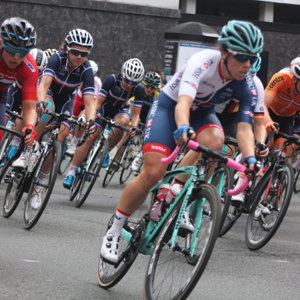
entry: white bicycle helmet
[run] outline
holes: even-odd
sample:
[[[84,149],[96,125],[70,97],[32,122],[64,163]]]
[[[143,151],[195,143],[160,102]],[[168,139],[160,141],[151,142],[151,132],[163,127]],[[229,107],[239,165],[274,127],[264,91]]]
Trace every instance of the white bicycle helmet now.
[[[137,82],[141,82],[143,80],[144,72],[144,68],[142,62],[137,58],[131,58],[124,63],[121,69],[122,76],[129,80]]]
[[[290,67],[290,69],[293,75],[299,80],[300,80],[300,57],[298,57],[293,60],[292,61]]]
[[[96,62],[92,60],[89,60],[90,63],[93,71],[93,75],[95,76],[97,74],[98,70],[98,66]]]
[[[73,44],[75,44],[86,47],[93,47],[93,39],[90,33],[87,31],[83,29],[72,29],[68,34],[65,39],[66,44],[69,46],[70,46]]]
[[[46,55],[43,50],[42,50],[38,48],[34,48],[30,50],[30,54],[32,55],[36,62],[38,67],[39,72],[43,72],[43,71],[47,65],[48,61],[48,59]]]

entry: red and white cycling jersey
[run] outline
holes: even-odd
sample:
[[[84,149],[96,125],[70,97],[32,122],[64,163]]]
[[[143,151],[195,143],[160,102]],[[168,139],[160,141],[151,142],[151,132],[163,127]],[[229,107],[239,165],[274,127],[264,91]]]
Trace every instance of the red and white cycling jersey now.
[[[84,103],[82,89],[80,86],[77,91],[75,95],[73,113],[73,115],[78,116],[81,111],[82,111],[84,107]],[[102,86],[102,82],[100,78],[96,76],[94,76],[94,91],[95,89],[94,95],[94,99],[96,99],[99,94],[100,91]]]
[[[7,67],[4,61],[0,57],[0,91],[3,91],[7,89],[16,81],[21,81],[22,85],[22,100],[29,100],[36,101],[37,95],[38,71],[36,63],[33,57],[28,53],[25,58],[22,64],[18,67],[14,69],[11,69]]]

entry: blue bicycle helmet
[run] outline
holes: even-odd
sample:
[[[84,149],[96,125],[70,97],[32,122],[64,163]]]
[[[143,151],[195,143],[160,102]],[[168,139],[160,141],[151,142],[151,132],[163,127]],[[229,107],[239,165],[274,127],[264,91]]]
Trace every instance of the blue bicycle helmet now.
[[[252,73],[256,73],[260,70],[261,66],[261,64],[262,60],[260,56],[259,56],[255,63],[253,64],[250,70]]]

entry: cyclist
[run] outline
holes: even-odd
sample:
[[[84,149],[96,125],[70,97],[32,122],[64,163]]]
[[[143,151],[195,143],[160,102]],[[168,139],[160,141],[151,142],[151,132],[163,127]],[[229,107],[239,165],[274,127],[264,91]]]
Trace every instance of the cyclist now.
[[[17,81],[11,85],[8,91],[6,103],[6,109],[17,112],[21,113],[22,109],[22,81]],[[39,78],[40,79],[43,72],[47,64],[48,60],[45,53],[40,49],[34,48],[29,51],[32,56],[36,62],[38,70]],[[10,146],[6,155],[10,160],[14,156],[18,149],[20,142],[20,137],[14,136],[10,144]],[[15,128],[15,130],[19,130],[19,123]],[[7,119],[10,117],[7,115]]]
[[[73,111],[73,115],[77,117],[79,116],[85,120],[86,120],[85,116],[83,96],[82,88],[78,88],[76,93],[75,95]],[[96,62],[90,59],[90,63],[93,71],[94,79],[94,89],[95,87],[94,96],[95,101],[99,95],[102,86],[102,82],[101,80],[97,75],[96,77],[98,70],[98,66]],[[70,143],[66,152],[72,155],[75,153],[76,147],[79,140],[82,134],[82,130],[77,130],[71,138]]]
[[[73,106],[73,99],[72,94],[78,87],[82,85],[87,120],[95,120],[94,81],[92,68],[87,58],[93,46],[93,39],[90,33],[86,30],[77,28],[69,31],[65,39],[64,50],[59,51],[50,57],[46,68],[43,74],[38,90],[38,105],[46,107],[47,110],[58,113],[71,114]],[[39,157],[39,150],[36,146],[32,156],[27,152],[13,163],[19,167],[26,167],[30,162],[33,166]],[[46,162],[42,170],[40,171],[38,180],[42,184],[48,182],[51,164],[49,158]],[[33,208],[38,209],[41,204],[42,193],[46,190],[41,184],[36,190],[34,197],[31,201]],[[40,137],[44,131],[47,124],[50,118],[47,114],[41,115],[41,120],[37,126],[37,130]],[[58,137],[58,141],[62,142],[69,132],[70,126],[66,121],[61,127]],[[94,124],[89,130],[95,130]],[[89,126],[89,122],[86,124]]]
[[[290,67],[281,70],[273,75],[268,84],[265,90],[265,123],[268,131],[278,131],[274,123],[278,123],[281,131],[289,134],[293,134],[293,126],[294,118],[297,112],[300,111],[300,56],[291,61]],[[277,139],[276,135],[274,136],[276,149],[282,142],[281,138]]]
[[[155,72],[147,72],[144,78],[143,85],[144,83],[145,91],[145,95],[140,115],[140,122],[144,124],[145,124],[147,116],[151,106],[156,99],[160,92],[159,88],[161,83],[161,78],[159,74]],[[143,152],[140,152],[135,158],[132,163],[131,167],[135,176],[137,176],[141,166],[143,158]]]
[[[23,124],[22,133],[24,134],[27,128],[31,128],[31,134],[25,138],[25,145],[33,145],[36,139],[36,132],[34,128],[36,121],[36,93],[38,77],[38,72],[36,63],[29,52],[36,44],[36,32],[34,27],[31,23],[24,19],[16,17],[12,17],[7,19],[1,24],[0,43],[0,125],[5,125],[5,105],[8,89],[16,80],[22,82],[22,98]]]
[[[263,37],[260,30],[250,22],[231,20],[222,29],[219,39],[220,49],[216,50],[207,49],[193,55],[183,67],[172,78],[164,87],[157,99],[152,106],[147,119],[143,149],[144,153],[144,163],[142,172],[125,187],[116,211],[114,220],[112,225],[104,236],[101,251],[102,257],[114,263],[118,261],[118,247],[122,228],[128,218],[144,201],[150,188],[159,181],[165,172],[167,167],[160,162],[161,158],[168,156],[177,144],[181,144],[187,140],[187,134],[191,125],[195,133],[193,137],[201,144],[220,150],[224,141],[224,134],[220,123],[215,114],[214,105],[234,98],[240,100],[237,134],[238,144],[248,165],[252,170],[256,162],[254,154],[254,137],[252,129],[253,113],[257,100],[257,94],[250,71],[251,66],[255,63],[263,47]],[[182,159],[181,166],[193,164],[199,157],[198,152],[190,151]]]
[[[121,69],[121,74],[112,74],[107,77],[104,82],[97,101],[97,111],[104,117],[114,118],[117,123],[123,126],[128,126],[131,114],[132,114],[132,120],[136,120],[132,124],[132,126],[137,126],[144,96],[145,91],[143,86],[140,82],[142,81],[144,73],[144,68],[142,62],[136,58],[131,58],[124,63]],[[100,132],[101,120],[95,133],[90,136],[82,146],[78,147],[76,152],[73,157],[69,171],[62,185],[67,189],[71,189],[75,176],[76,171],[78,167],[85,158],[90,148],[96,139]],[[123,130],[115,128],[113,130],[114,134],[109,138],[109,148],[112,149],[119,141],[123,135]],[[107,168],[109,161],[109,154],[106,154],[105,160],[102,167]],[[132,112],[128,100],[133,96],[135,97]]]

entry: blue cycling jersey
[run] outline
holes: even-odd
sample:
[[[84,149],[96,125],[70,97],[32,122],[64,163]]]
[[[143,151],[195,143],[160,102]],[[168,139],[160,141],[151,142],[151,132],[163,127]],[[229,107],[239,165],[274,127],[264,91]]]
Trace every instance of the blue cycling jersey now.
[[[43,76],[49,76],[54,77],[50,88],[54,99],[58,98],[62,101],[72,95],[73,92],[82,84],[83,95],[88,94],[94,95],[94,78],[92,68],[89,61],[87,60],[80,66],[74,69],[70,73],[67,68],[68,58],[67,53],[63,50],[51,56],[48,63],[46,68],[44,71]]]

